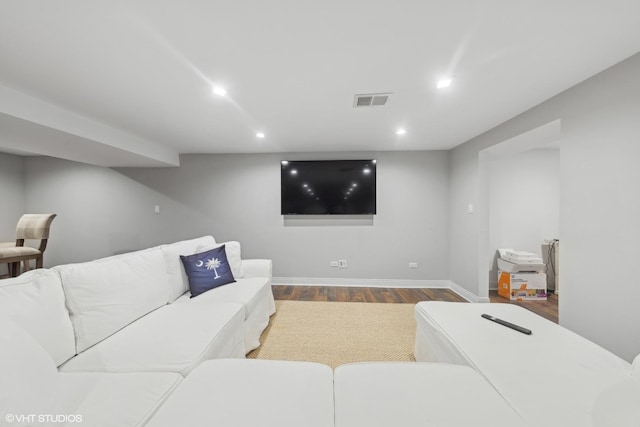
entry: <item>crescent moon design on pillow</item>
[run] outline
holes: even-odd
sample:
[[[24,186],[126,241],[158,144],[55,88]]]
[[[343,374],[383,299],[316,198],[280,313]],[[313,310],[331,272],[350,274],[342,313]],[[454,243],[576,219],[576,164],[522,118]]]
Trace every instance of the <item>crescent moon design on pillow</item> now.
[[[198,261],[197,261],[195,265],[197,266],[195,267],[202,267],[204,263],[202,262],[204,261],[200,260]]]

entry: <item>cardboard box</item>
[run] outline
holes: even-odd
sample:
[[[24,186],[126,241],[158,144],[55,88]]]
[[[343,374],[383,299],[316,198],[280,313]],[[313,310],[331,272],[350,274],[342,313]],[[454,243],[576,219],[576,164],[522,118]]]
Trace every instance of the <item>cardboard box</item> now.
[[[498,293],[505,298],[516,301],[543,300],[547,300],[546,285],[546,274],[542,273],[513,273],[498,271]]]

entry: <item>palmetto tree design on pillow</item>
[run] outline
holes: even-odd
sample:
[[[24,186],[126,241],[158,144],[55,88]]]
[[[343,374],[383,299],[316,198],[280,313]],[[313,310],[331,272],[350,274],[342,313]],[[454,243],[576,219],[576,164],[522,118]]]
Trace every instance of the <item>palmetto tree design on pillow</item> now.
[[[206,261],[205,267],[209,270],[213,270],[215,275],[214,279],[218,279],[220,277],[217,271],[217,267],[218,269],[221,265],[221,261],[217,258],[213,258]]]

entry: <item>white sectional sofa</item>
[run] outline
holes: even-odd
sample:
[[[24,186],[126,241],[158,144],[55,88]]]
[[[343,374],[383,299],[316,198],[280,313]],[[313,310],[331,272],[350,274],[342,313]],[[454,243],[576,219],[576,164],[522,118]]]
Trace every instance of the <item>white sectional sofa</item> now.
[[[84,425],[105,427],[222,425],[226,427],[263,426],[355,427],[364,426],[452,426],[628,427],[640,425],[640,357],[631,365],[585,339],[526,310],[506,304],[473,304],[426,302],[415,305],[417,327],[415,355],[419,363],[365,363],[340,366],[333,373],[328,366],[311,363],[243,359],[246,353],[256,347],[275,307],[271,286],[271,262],[267,260],[241,260],[238,242],[224,242],[236,283],[224,285],[191,299],[179,256],[205,251],[216,245],[214,238],[207,236],[89,262],[31,271],[16,278],[0,280],[0,417],[0,425]],[[485,312],[534,330],[533,335],[527,336],[480,318]]]
[[[545,427],[640,426],[640,356],[631,364],[590,341],[521,307],[509,304],[472,304],[429,301],[418,303],[415,308],[416,328],[415,355],[417,362],[439,362],[467,365],[483,375],[504,399],[529,425]],[[532,335],[527,335],[480,317],[485,313],[531,330]]]
[[[80,372],[68,373],[58,371],[50,356],[35,339],[10,319],[0,315],[0,364],[0,425],[29,425],[33,426],[80,425],[107,427],[145,426],[152,427],[172,426],[191,427],[211,426],[240,427],[259,426],[272,427],[348,427],[397,425],[406,427],[431,426],[466,427],[470,425],[516,427],[525,425],[509,406],[478,373],[467,367],[448,365],[401,363],[379,363],[344,365],[336,369],[335,375],[328,366],[315,363],[241,359],[220,359],[204,361],[184,378],[180,374],[168,372],[120,373]],[[467,410],[458,410],[463,403]]]
[[[271,260],[241,260],[239,242],[225,243],[230,264],[235,265],[237,282],[213,289],[193,299],[189,298],[188,281],[178,256],[204,251],[217,245],[212,235],[88,262],[31,271],[13,279],[0,281],[0,311],[12,318],[45,348],[61,372],[174,372],[185,376],[202,361],[214,358],[241,357],[259,345],[259,338],[275,309],[271,285]]]
[[[198,238],[87,262],[30,271],[18,277],[0,281],[0,330],[4,339],[1,352],[3,359],[0,385],[3,413],[22,414],[83,413],[92,420],[84,425],[141,426],[184,376],[205,360],[221,358],[244,358],[245,354],[260,345],[259,338],[276,309],[271,287],[271,260],[241,260],[239,242],[225,242],[225,250],[236,282],[213,289],[195,298],[190,298],[187,279],[179,255],[190,255],[219,246],[211,235]],[[34,389],[55,401],[35,404],[40,412],[27,411],[21,404],[33,401]],[[16,384],[29,378],[35,381],[22,393],[16,393]]]

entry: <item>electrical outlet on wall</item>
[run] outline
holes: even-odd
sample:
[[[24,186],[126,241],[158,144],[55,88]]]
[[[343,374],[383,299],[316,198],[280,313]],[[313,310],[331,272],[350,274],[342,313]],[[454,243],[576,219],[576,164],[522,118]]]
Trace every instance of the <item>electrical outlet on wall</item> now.
[[[409,268],[413,269],[417,269],[418,267],[418,263],[416,262],[409,262]]]
[[[330,267],[338,267],[339,265],[338,261],[330,261]]]
[[[339,268],[347,268],[347,261],[345,260],[339,260],[338,263]]]

